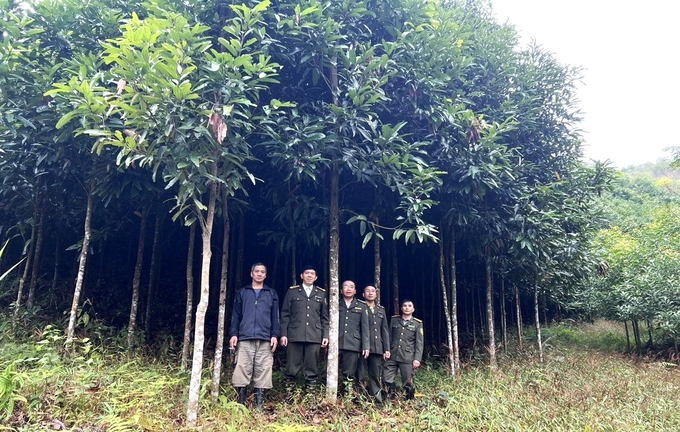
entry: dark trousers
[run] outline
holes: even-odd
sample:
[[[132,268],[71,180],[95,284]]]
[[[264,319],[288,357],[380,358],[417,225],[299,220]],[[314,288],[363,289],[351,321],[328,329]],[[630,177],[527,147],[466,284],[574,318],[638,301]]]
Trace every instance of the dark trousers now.
[[[297,374],[302,370],[307,384],[314,384],[317,379],[317,375],[320,350],[320,343],[294,342],[289,342],[287,348],[287,361],[285,374],[288,381],[295,381]]]
[[[367,360],[361,359],[359,366],[359,380],[363,379],[367,372],[369,377],[368,384],[368,390],[370,395],[377,396],[381,388],[381,374],[383,366],[383,354],[370,354]]]
[[[339,363],[342,379],[356,381],[357,368],[359,361],[359,353],[354,351],[343,350],[339,350]]]
[[[404,363],[389,359],[384,363],[384,380],[386,384],[394,384],[395,378],[396,378],[397,368],[400,372],[403,387],[408,390],[414,389],[413,378],[413,366],[412,362]]]

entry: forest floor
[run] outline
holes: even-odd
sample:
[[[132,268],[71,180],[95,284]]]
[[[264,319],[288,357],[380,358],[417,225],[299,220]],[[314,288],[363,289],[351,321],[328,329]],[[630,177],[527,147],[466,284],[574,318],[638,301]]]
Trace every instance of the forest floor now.
[[[416,374],[417,395],[414,401],[397,400],[382,407],[375,405],[362,396],[340,398],[336,405],[326,405],[322,389],[307,394],[297,393],[292,402],[285,400],[281,384],[281,371],[275,372],[275,388],[267,393],[264,411],[249,410],[236,403],[228,372],[224,374],[222,395],[217,402],[210,401],[207,384],[201,398],[198,431],[587,431],[680,431],[680,368],[677,363],[663,361],[665,354],[649,352],[646,356],[626,355],[626,340],[620,325],[603,322],[592,324],[562,325],[545,328],[543,332],[545,359],[540,364],[533,337],[527,333],[522,350],[514,344],[507,352],[499,351],[497,370],[491,370],[481,351],[466,361],[458,378],[454,380],[445,367],[428,359]],[[102,348],[90,340],[80,340],[77,355],[66,359],[62,352],[63,336],[59,330],[49,327],[19,344],[5,334],[0,342],[0,430],[21,431],[184,431],[188,372],[179,370],[161,348],[154,357],[127,357],[119,351]]]

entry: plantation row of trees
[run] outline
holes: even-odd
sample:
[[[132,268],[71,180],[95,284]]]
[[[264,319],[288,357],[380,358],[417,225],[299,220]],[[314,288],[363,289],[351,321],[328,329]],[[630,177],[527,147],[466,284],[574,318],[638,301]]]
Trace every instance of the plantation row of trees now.
[[[268,282],[282,294],[307,262],[318,266],[329,293],[332,330],[337,328],[340,278],[377,285],[388,308],[397,314],[399,297],[414,297],[434,353],[443,347],[453,377],[460,368],[461,353],[473,353],[480,340],[488,350],[490,366],[495,368],[497,346],[507,347],[509,321],[515,324],[522,344],[521,323],[535,322],[540,340],[540,311],[544,320],[589,309],[582,301],[586,289],[603,265],[591,243],[602,222],[594,203],[609,186],[613,175],[605,163],[583,164],[575,90],[580,70],[560,64],[540,45],[520,49],[514,28],[494,22],[487,1],[447,2],[415,0],[269,1],[256,2],[151,0],[147,2],[48,0],[29,2],[0,1],[3,32],[0,48],[1,235],[11,240],[1,263],[4,270],[23,258],[14,282],[2,285],[3,306],[12,305],[15,323],[41,312],[56,316],[68,309],[67,346],[92,317],[125,331],[125,344],[130,351],[164,333],[182,336],[180,363],[192,366],[186,421],[195,424],[205,348],[214,355],[211,395],[219,395],[224,333],[231,293],[246,282],[249,263],[262,260],[270,267]],[[331,343],[328,354],[328,400],[336,400],[337,344]],[[195,264],[195,242],[200,243],[200,264]]]

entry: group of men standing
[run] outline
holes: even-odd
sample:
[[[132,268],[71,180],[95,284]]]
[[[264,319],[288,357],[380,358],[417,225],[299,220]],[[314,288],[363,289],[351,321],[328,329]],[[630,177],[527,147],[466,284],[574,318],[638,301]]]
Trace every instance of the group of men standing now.
[[[288,389],[294,386],[298,375],[302,370],[306,387],[315,386],[318,380],[318,367],[321,348],[328,347],[329,327],[328,301],[325,290],[315,285],[317,278],[316,270],[310,266],[303,268],[301,275],[302,283],[287,290],[279,315],[279,298],[276,291],[264,284],[266,265],[257,262],[251,269],[252,282],[238,291],[235,299],[230,329],[230,349],[237,349],[236,364],[232,381],[238,392],[238,402],[245,404],[248,386],[252,379],[255,390],[256,407],[263,407],[263,389],[272,388],[273,354],[279,344],[286,349],[287,359],[284,378]],[[378,292],[374,286],[368,285],[363,290],[364,301],[356,299],[356,284],[351,281],[343,281],[340,301],[339,344],[339,367],[342,385],[346,382],[357,385],[368,372],[368,390],[378,403],[383,403],[382,387],[383,383],[388,399],[394,396],[396,374],[399,369],[408,400],[414,398],[413,370],[419,367],[422,359],[424,340],[422,321],[412,316],[415,309],[412,300],[402,300],[401,313],[388,320],[385,308],[376,303]]]

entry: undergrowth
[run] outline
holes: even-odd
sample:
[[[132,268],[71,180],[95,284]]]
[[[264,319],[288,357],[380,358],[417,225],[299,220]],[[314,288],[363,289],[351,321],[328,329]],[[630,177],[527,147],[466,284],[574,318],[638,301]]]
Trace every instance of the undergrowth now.
[[[263,412],[252,411],[236,403],[227,367],[219,400],[212,402],[208,394],[210,370],[206,369],[197,430],[204,431],[531,431],[613,431],[680,430],[680,369],[674,364],[622,355],[626,349],[625,336],[605,322],[592,325],[557,326],[544,329],[546,361],[540,364],[528,333],[524,349],[511,349],[498,355],[498,369],[490,370],[481,357],[465,365],[459,377],[453,380],[445,367],[427,362],[416,373],[417,394],[415,401],[404,401],[403,396],[383,407],[376,406],[363,395],[340,398],[335,406],[324,403],[324,389],[305,393],[300,389],[288,400],[281,386],[281,371],[275,371],[275,388],[267,392]],[[63,352],[64,336],[59,329],[50,326],[20,341],[14,340],[4,332],[0,346],[0,426],[0,430],[25,431],[57,430],[90,431],[185,431],[184,423],[189,372],[180,370],[173,361],[136,355],[129,358],[121,349],[108,349],[87,339],[79,339],[73,353]]]

